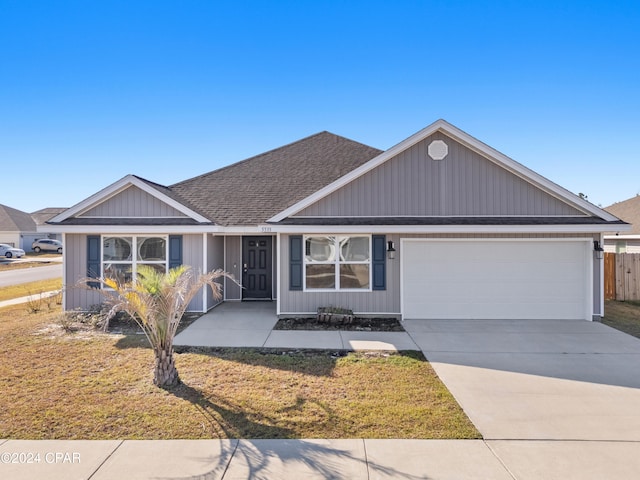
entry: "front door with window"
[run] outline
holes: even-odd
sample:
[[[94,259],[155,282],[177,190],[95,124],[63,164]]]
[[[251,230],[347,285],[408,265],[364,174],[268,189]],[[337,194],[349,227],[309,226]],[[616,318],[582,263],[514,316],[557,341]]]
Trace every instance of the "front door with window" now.
[[[248,300],[272,300],[272,238],[267,236],[258,236],[256,237],[243,237],[243,250],[242,255],[243,259],[242,292],[242,298]]]

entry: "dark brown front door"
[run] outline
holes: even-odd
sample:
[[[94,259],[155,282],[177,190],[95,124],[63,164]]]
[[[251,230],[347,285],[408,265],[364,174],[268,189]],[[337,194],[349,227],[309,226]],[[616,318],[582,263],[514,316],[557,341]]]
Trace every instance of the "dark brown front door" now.
[[[259,236],[257,237],[243,237],[243,274],[242,283],[243,287],[242,294],[242,298],[248,300],[272,300],[272,238],[267,236]]]

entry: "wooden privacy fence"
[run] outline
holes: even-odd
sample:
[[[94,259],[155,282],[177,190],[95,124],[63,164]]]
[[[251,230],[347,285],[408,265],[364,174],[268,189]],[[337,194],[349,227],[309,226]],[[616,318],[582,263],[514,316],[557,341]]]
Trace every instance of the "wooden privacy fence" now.
[[[605,282],[605,299],[622,301],[631,300],[640,300],[640,254],[620,253],[605,253],[604,264]]]

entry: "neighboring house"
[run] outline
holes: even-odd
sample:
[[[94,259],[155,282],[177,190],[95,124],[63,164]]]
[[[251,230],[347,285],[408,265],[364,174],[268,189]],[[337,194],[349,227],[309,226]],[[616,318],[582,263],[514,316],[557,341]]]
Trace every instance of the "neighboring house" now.
[[[27,252],[31,251],[31,243],[38,237],[37,226],[30,214],[5,205],[0,205],[0,243],[8,244],[15,247],[23,249]]]
[[[640,253],[640,194],[621,202],[615,203],[605,208],[606,211],[633,225],[631,230],[621,233],[615,230],[610,234],[604,235],[604,247],[606,252],[621,253]]]
[[[66,210],[66,208],[53,208],[45,208],[31,213],[31,217],[35,222],[38,228],[38,238],[45,238],[57,240],[62,240],[62,234],[49,233],[46,226],[46,222],[55,216],[58,215]],[[29,245],[29,251],[31,248],[31,242]]]
[[[30,214],[4,205],[0,205],[0,243],[10,244],[15,247],[21,248],[27,252],[30,252],[32,243],[37,239],[46,238],[62,240],[62,234],[49,233],[46,222],[53,217],[65,211],[67,208],[47,208],[39,210]]]
[[[593,319],[603,315],[603,262],[597,253],[605,232],[630,228],[624,222],[564,189],[444,121],[439,120],[384,152],[327,132],[323,132],[257,156],[170,186],[162,186],[130,174],[50,220],[46,229],[64,234],[64,257],[65,309],[86,308],[101,301],[99,293],[72,287],[85,275],[133,278],[139,264],[150,264],[162,270],[185,263],[200,271],[224,268],[241,282],[243,289],[227,280],[222,301],[276,300],[278,315],[309,315],[324,305],[349,308],[360,314],[426,318]],[[190,310],[207,311],[216,304],[207,290],[190,304]]]

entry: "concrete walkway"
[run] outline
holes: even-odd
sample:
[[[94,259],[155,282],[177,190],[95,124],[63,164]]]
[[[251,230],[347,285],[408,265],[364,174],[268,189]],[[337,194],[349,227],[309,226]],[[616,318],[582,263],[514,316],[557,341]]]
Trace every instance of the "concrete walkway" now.
[[[16,305],[31,302],[35,302],[60,294],[60,291],[49,291],[16,298],[4,301],[0,301],[0,308],[7,306]]]
[[[0,444],[0,458],[8,458],[0,463],[0,477],[4,479],[34,480],[38,479],[57,480],[111,480],[192,479],[213,480],[276,479],[280,480],[321,479],[367,480],[380,479],[438,479],[465,480],[470,479],[512,480],[513,478],[488,446],[483,441],[441,440],[375,440],[347,439],[343,440],[187,440],[141,441],[28,441],[10,440]],[[15,454],[24,454],[40,460],[32,463],[9,462]]]
[[[198,319],[186,329],[176,336],[174,345],[179,346],[282,348],[299,348],[341,350],[387,350],[391,351],[408,350],[420,350],[407,332],[318,331],[282,330],[272,330],[277,322],[275,302],[245,302],[239,303],[225,302]]]
[[[323,332],[274,332],[275,310],[274,304],[224,304],[196,321],[178,336],[176,344],[189,345],[348,349],[421,349],[482,435],[485,440],[376,440],[370,439],[306,440],[35,441],[0,440],[0,478],[15,479],[207,479],[417,479],[450,480],[482,479],[511,480],[568,480],[637,479],[640,464],[640,341],[600,324],[588,322],[458,321],[404,321],[408,333],[375,335],[368,331],[355,338],[343,331],[327,337]]]

